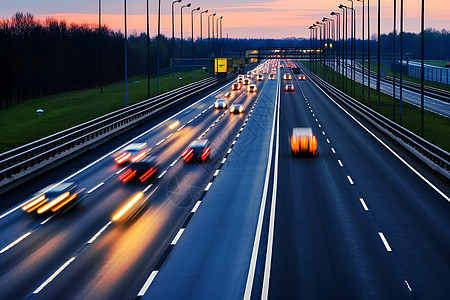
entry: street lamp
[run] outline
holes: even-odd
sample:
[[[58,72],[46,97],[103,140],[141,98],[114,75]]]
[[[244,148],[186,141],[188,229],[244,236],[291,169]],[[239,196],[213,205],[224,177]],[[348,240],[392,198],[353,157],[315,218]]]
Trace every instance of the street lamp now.
[[[314,72],[317,73],[317,40],[318,40],[317,29],[318,28],[317,24],[314,23],[312,26],[313,26],[315,33],[314,31],[315,37],[313,42],[314,54]]]
[[[173,89],[175,89],[175,65],[174,60],[175,54],[175,48],[174,29],[174,4],[182,2],[182,0],[177,0],[172,2],[172,40],[172,60],[173,78]]]
[[[207,10],[200,12],[200,36],[201,44],[200,48],[201,48],[200,54],[201,52],[201,57],[203,57],[203,52],[204,54],[203,48],[203,44],[202,27],[202,14],[204,13],[208,13],[208,10]],[[202,79],[203,73],[203,65],[202,63],[201,75],[201,79]]]
[[[102,71],[102,44],[101,25],[101,0],[99,0],[99,9],[98,7],[99,15],[99,53],[99,80],[100,84],[101,94],[103,93]]]
[[[425,35],[424,28],[424,11],[425,7],[424,4],[424,0],[422,0],[421,3],[421,133],[422,139],[424,136],[424,33]]]
[[[343,16],[345,23],[343,22],[343,30],[344,46],[343,44],[344,52],[343,67],[345,71],[345,76],[343,71],[345,83],[345,93],[347,93],[348,79],[347,81],[348,71],[347,61],[348,51],[348,25],[347,21],[348,17],[347,12],[347,7],[341,4],[338,7],[343,10]],[[345,10],[345,15],[344,12],[344,8]]]
[[[351,8],[350,8],[352,12],[351,19],[351,58],[352,74],[352,78],[351,85],[352,83],[351,90],[352,96],[355,97],[356,80],[355,73],[356,61],[355,63],[356,55],[356,45],[355,41],[356,31],[355,17],[356,13],[355,8],[354,10],[353,0],[347,0],[351,2]]]
[[[399,115],[400,113],[399,119],[400,125],[402,125],[402,100],[403,92],[402,94],[403,78],[403,0],[400,0],[401,4],[400,5],[400,70],[401,68],[400,75],[400,110]]]
[[[364,36],[364,15],[365,17],[364,10],[364,0],[357,0],[358,2],[362,2],[362,101],[364,105],[365,99],[364,100],[365,95],[364,93],[365,85],[365,62],[364,45],[365,41]],[[369,84],[369,90],[370,88],[370,82]]]
[[[310,61],[310,68],[312,68],[312,53],[311,51],[313,47],[312,47],[313,31],[314,27],[313,26],[309,26],[310,40],[310,49],[309,53]]]
[[[341,14],[337,12],[331,12],[330,15],[335,15],[337,18],[337,32],[336,30],[337,38],[337,43],[338,47],[336,61],[338,70],[338,73],[341,77],[340,56],[341,47],[340,44],[340,16]],[[338,64],[337,62],[338,60],[339,62]],[[340,87],[340,84],[339,85]]]
[[[320,40],[319,45],[322,46],[323,42],[325,39],[325,31],[324,29],[325,27],[321,25],[325,25],[326,24],[318,21],[316,21],[316,23],[319,27],[320,25],[319,32],[320,36]],[[322,53],[323,62],[322,67],[322,73],[324,76],[325,70],[325,52],[323,48]],[[321,28],[323,31],[323,41],[322,38],[322,33]]]
[[[223,32],[223,15],[220,19],[219,17],[220,21],[220,48],[222,52],[223,49],[223,34],[222,36]],[[223,56],[222,54],[221,56]]]
[[[193,15],[194,11],[198,11],[200,10],[200,6],[196,8],[191,10],[191,62],[192,78],[192,82],[194,82],[194,50],[193,52],[194,44],[194,22]]]
[[[157,86],[158,84],[157,90],[158,96],[160,92],[160,14],[161,0],[158,0],[158,10],[157,29],[158,33],[157,34]]]
[[[396,62],[396,42],[395,44],[396,38],[396,0],[394,0],[393,3],[393,13],[394,17],[393,24],[393,70],[393,120],[395,123],[395,110],[396,92],[396,78],[395,74]]]
[[[219,37],[219,20],[222,20],[223,16],[222,16],[216,19],[216,35],[215,37],[216,41],[217,53],[219,50],[219,41],[218,43]]]
[[[381,100],[380,99],[381,95],[380,88],[380,78],[381,80],[380,73],[380,22],[381,0],[378,0],[378,13],[377,11],[378,17],[378,25],[377,23],[378,28],[378,32],[377,51],[377,64],[378,62],[377,69],[377,82],[378,102],[378,112],[380,112],[380,108],[381,104],[380,105]]]
[[[183,62],[183,41],[183,19],[182,14],[183,8],[192,6],[191,5],[191,3],[188,3],[188,4],[181,6],[180,11],[180,15],[181,21],[180,19],[181,25],[180,23],[181,31],[181,75],[182,85],[184,85],[184,80],[183,71],[184,67]]]
[[[329,61],[332,66],[335,66],[334,61],[334,51],[333,46],[335,43],[335,26],[334,19],[324,18],[324,20],[332,22],[331,23],[331,29],[329,24],[329,31],[328,36],[329,34],[329,40],[330,40],[328,44],[329,52]],[[334,84],[336,84],[336,76],[334,76]],[[336,72],[335,67],[331,67],[335,72],[336,75]],[[331,34],[330,35],[330,30],[331,30]]]
[[[125,106],[127,106],[127,15],[126,10],[127,6],[126,4],[126,0],[124,0],[124,16],[125,34]]]
[[[210,18],[212,15],[212,27],[214,24],[214,17],[216,14],[217,13],[213,13],[208,16],[208,61],[210,61],[211,55],[211,49],[210,26],[211,22]],[[211,76],[211,61],[209,64],[209,76]]]

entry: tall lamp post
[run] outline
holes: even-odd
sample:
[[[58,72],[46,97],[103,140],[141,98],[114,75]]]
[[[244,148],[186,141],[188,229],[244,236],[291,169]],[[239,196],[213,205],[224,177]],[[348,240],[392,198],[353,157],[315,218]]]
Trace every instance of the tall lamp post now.
[[[348,49],[348,21],[347,23],[348,18],[347,11],[347,7],[341,4],[338,7],[343,10],[343,35],[344,43],[343,47],[344,51],[343,60],[343,78],[345,81],[345,93],[347,93],[348,79],[347,81],[348,71],[347,63]],[[344,8],[345,10],[345,15],[344,12]],[[345,70],[345,74],[344,76],[344,72]]]
[[[101,25],[101,0],[99,0],[99,9],[98,7],[99,15],[99,55],[99,80],[100,84],[101,94],[103,93],[103,89],[102,74],[102,58],[101,53],[102,55],[102,48],[101,50],[102,44]]]
[[[126,10],[127,6],[126,4],[126,0],[124,0],[124,13],[125,37],[125,106],[127,106],[127,15]]]
[[[402,94],[403,78],[403,0],[400,0],[400,70],[401,68],[400,75],[400,105],[399,110],[400,108],[399,116],[399,120],[401,126],[402,124],[402,100],[403,92]]]
[[[377,82],[378,102],[378,112],[380,112],[380,108],[381,104],[380,105],[381,100],[380,99],[381,95],[380,88],[380,81],[381,77],[380,72],[380,22],[381,16],[380,18],[381,4],[381,0],[378,0],[378,13],[377,11],[378,22],[377,27],[378,25],[378,30],[377,53]]]
[[[355,8],[354,10],[353,0],[347,0],[351,2],[351,8],[350,6],[351,12],[351,58],[352,74],[352,78],[351,85],[352,83],[351,90],[352,96],[355,97],[356,79],[356,75],[355,71],[356,63],[355,61],[356,57],[356,43],[355,39],[356,35],[356,26],[355,21],[356,21],[355,17],[356,13]]]
[[[183,53],[183,46],[184,42],[183,37],[183,13],[182,15],[183,8],[192,6],[191,5],[191,3],[189,3],[180,7],[180,15],[181,21],[180,19],[181,35],[181,75],[182,85],[184,85],[184,77],[183,72],[184,68],[183,61],[184,54]]]
[[[318,21],[316,21],[316,24],[320,27],[319,30],[320,39],[319,46],[321,46],[325,43],[322,42],[325,40],[325,35],[324,26],[321,26],[326,24]],[[322,73],[324,76],[325,66],[325,52],[323,48],[322,53],[323,62],[322,67]],[[322,30],[323,32],[323,40],[322,37]]]
[[[160,92],[160,16],[161,0],[158,0],[158,9],[157,28],[157,71],[157,93],[159,96]]]
[[[223,49],[223,34],[222,36],[223,32],[223,16],[222,16],[218,19],[220,19],[220,48],[222,52]],[[223,54],[220,55],[223,56]]]
[[[365,17],[364,10],[364,0],[358,0],[356,1],[362,2],[362,100],[364,105],[365,100],[365,96],[364,92],[365,86],[365,60],[364,45],[365,41],[364,36],[364,15]]]
[[[313,32],[313,28],[315,27],[309,26],[310,41],[309,45],[310,43],[309,59],[310,57],[310,68],[312,68],[312,51],[311,53],[312,47]]]
[[[395,123],[395,110],[396,92],[396,74],[395,70],[396,66],[396,0],[394,0],[393,3],[393,29],[393,120]]]
[[[193,15],[194,11],[198,11],[200,10],[200,6],[196,8],[191,10],[191,62],[192,78],[192,82],[194,82],[194,44],[194,22]]]
[[[423,139],[424,135],[424,33],[425,35],[424,28],[424,8],[425,10],[424,0],[422,0],[421,3],[421,136]]]
[[[203,43],[202,26],[202,14],[204,13],[208,13],[208,10],[207,10],[200,12],[200,39],[201,47],[200,45],[201,51],[200,50],[201,56],[203,60],[204,54],[203,47]],[[202,63],[202,68],[200,74],[201,72],[201,80],[203,76],[203,65]]]
[[[216,48],[217,52],[219,52],[219,20],[222,20],[223,16],[220,16],[220,17],[216,19],[216,37],[215,35],[216,42],[215,40]]]
[[[336,12],[331,12],[330,15],[335,15],[337,18],[337,28],[336,32],[337,38],[337,46],[338,48],[336,58],[336,62],[338,70],[338,72],[339,76],[341,71],[340,64],[340,52],[341,48],[340,43],[340,13]],[[339,82],[339,87],[340,85],[340,80]],[[337,62],[339,59],[339,63]]]
[[[174,5],[177,3],[179,3],[183,0],[177,0],[172,2],[172,41],[172,61],[173,79],[173,89],[175,89],[175,65],[174,61],[175,55],[175,47],[174,30],[174,26],[175,28],[174,21]]]
[[[210,60],[211,56],[211,32],[210,28],[211,22],[210,17],[212,17],[212,25],[214,25],[214,17],[216,14],[217,13],[213,13],[208,16],[208,61],[210,62],[209,65],[209,76],[211,76],[211,64]]]
[[[317,31],[318,27],[315,23],[312,25],[314,29],[314,35],[315,35],[313,43],[314,53],[314,72],[317,73],[317,46],[318,36]]]

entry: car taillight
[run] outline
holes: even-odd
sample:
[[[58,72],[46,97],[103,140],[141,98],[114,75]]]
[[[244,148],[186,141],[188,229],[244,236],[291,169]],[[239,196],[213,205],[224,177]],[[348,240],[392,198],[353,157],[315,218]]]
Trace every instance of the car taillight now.
[[[187,162],[192,158],[193,154],[193,149],[186,149],[182,154],[182,156],[185,161],[186,162]]]
[[[119,176],[119,179],[125,183],[132,179],[135,175],[136,174],[136,170],[133,170],[129,168],[123,173]]]
[[[202,161],[204,161],[208,156],[210,151],[210,147],[206,147],[201,156]]]
[[[156,171],[158,169],[154,168],[150,168],[149,170],[139,177],[140,181],[143,182],[153,175]]]
[[[310,138],[309,145],[310,152],[311,152],[314,156],[317,149],[317,141],[315,136],[311,136]]]
[[[308,150],[308,139],[306,137],[302,136],[301,138],[300,136],[300,148],[302,152]]]
[[[299,142],[296,136],[292,135],[294,136],[291,136],[291,148],[294,153],[298,153],[299,151]]]

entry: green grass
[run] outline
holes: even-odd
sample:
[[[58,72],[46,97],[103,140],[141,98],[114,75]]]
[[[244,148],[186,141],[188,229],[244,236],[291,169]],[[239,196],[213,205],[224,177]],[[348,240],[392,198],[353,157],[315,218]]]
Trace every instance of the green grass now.
[[[425,85],[428,86],[444,90],[450,91],[450,86],[448,86],[444,84],[440,84],[435,82],[429,81],[425,81]],[[412,82],[420,84],[421,80],[418,78],[403,75],[403,80]],[[388,67],[381,65],[379,69],[386,70],[386,75],[392,77],[393,77],[393,72]],[[375,72],[377,72],[377,64],[372,62],[371,63],[370,69]],[[400,77],[400,73],[396,73],[396,78],[399,79]],[[358,62],[362,63],[362,60]],[[366,64],[367,66],[367,61]]]
[[[85,90],[59,94],[46,97],[31,99],[0,112],[0,153],[4,152],[60,131],[85,122],[105,114],[125,107],[125,81],[103,86],[103,94],[100,93],[100,88],[96,88]],[[147,76],[133,77],[128,79],[128,106],[147,99]],[[172,74],[160,76],[160,94],[172,90]],[[150,81],[151,98],[157,94],[157,78],[153,77]],[[208,74],[197,69],[194,73],[194,81],[200,80],[202,75],[205,79]],[[184,85],[192,82],[192,72],[184,72]],[[182,73],[175,73],[175,87],[181,87],[181,81],[177,79]],[[37,117],[36,109],[41,108],[45,111],[43,117]]]
[[[424,60],[424,63],[430,65],[440,67],[445,67],[445,65],[447,61],[439,60]],[[421,60],[418,60],[414,59],[412,61],[421,63]]]
[[[449,137],[450,131],[450,125],[449,118],[424,110],[424,138],[434,144],[450,152],[450,141]],[[400,114],[400,101],[396,98],[395,105],[395,121],[394,118],[394,105],[393,97],[382,93],[380,96],[380,106],[378,103],[378,95],[377,90],[371,89],[370,107],[381,114],[399,124]],[[421,109],[403,101],[402,114],[402,126],[406,128],[420,136],[421,134]],[[342,83],[342,79],[341,75],[326,66],[331,74],[328,81],[339,88],[340,88]],[[357,93],[354,98],[360,102],[362,102],[362,84],[356,83],[355,93]],[[365,90],[365,99],[364,104],[368,106],[368,89],[366,85]],[[351,79],[345,78],[347,81],[348,94],[350,94]],[[324,78],[322,68],[318,67],[318,75]],[[302,63],[309,68],[309,62]]]

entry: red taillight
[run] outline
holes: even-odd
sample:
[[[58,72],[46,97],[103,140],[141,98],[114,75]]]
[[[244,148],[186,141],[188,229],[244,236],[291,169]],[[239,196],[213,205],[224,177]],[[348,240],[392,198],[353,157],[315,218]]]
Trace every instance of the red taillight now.
[[[314,156],[317,149],[317,141],[315,136],[311,136],[310,138],[309,145],[310,152],[311,152]]]
[[[291,136],[291,148],[292,150],[296,155],[299,151],[299,142],[296,136],[292,135],[294,136]]]
[[[133,171],[132,169],[127,169],[126,171],[119,176],[119,179],[125,183],[127,182],[135,176],[136,172],[136,170]]]
[[[210,151],[210,147],[206,147],[201,156],[202,161],[204,161],[208,156]]]
[[[154,168],[150,168],[149,170],[139,177],[140,181],[143,182],[153,175],[156,171],[158,169]]]
[[[184,158],[185,162],[188,162],[193,156],[193,149],[186,149],[182,154],[183,160]]]
[[[285,86],[285,90],[288,91],[288,86]]]
[[[123,153],[119,156],[115,158],[115,161],[119,164],[120,164],[127,160],[131,155],[131,153],[127,152],[125,152]]]

